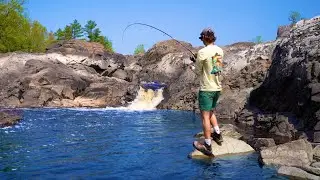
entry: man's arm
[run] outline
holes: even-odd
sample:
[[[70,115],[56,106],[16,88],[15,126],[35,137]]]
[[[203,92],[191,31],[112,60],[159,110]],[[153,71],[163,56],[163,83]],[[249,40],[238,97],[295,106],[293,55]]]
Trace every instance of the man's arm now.
[[[195,64],[195,72],[197,75],[201,75],[201,73],[203,65],[203,60],[205,60],[204,53],[200,51],[197,53],[197,58]]]

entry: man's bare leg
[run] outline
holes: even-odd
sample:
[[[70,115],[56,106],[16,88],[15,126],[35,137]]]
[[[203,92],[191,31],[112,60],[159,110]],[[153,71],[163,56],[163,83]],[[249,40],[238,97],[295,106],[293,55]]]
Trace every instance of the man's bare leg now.
[[[210,111],[201,111],[202,121],[203,130],[204,134],[206,140],[206,143],[210,145],[211,143],[211,130],[210,115],[211,115]],[[210,143],[207,142],[208,140],[209,139],[210,139]]]
[[[210,111],[201,111],[202,122],[203,130],[205,138],[205,143],[203,143],[203,144],[198,141],[194,141],[193,145],[196,149],[200,151],[206,155],[213,157],[215,156],[212,154],[211,141],[211,132],[210,115]]]
[[[220,131],[216,116],[215,117],[214,111],[211,111],[210,114],[210,122],[212,126],[213,127],[215,132],[218,134],[220,134]]]

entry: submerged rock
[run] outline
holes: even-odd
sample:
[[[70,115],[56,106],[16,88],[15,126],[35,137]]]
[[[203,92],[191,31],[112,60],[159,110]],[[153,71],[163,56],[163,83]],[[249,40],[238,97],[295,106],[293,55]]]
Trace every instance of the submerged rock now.
[[[220,146],[213,141],[212,142],[212,153],[216,156],[228,155],[244,153],[254,152],[254,149],[249,145],[243,141],[231,137],[225,136],[224,137],[224,141],[221,146]],[[195,149],[194,151],[189,154],[189,157],[192,158],[209,158],[201,152]],[[203,143],[204,141],[204,139],[202,138],[198,140]]]
[[[7,126],[11,126],[16,124],[20,121],[21,117],[17,115],[12,115],[4,112],[0,112],[0,128],[6,127]]]

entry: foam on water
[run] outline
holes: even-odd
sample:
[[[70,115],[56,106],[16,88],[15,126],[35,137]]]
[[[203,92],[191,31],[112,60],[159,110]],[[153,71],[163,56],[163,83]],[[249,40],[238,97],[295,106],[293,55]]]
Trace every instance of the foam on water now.
[[[118,108],[110,107],[106,107],[106,110],[117,110],[136,111],[149,111],[156,110],[156,108],[161,102],[164,98],[163,97],[163,90],[162,88],[157,90],[147,89],[147,90],[141,87],[139,88],[138,94],[134,101],[130,102],[128,106],[126,107],[116,107]]]

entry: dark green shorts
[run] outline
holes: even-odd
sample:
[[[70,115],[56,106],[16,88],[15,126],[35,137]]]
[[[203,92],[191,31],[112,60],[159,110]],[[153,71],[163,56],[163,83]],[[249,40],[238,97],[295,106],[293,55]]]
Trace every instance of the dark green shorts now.
[[[220,95],[220,91],[199,91],[199,98],[198,96],[199,102],[199,106],[200,110],[205,111],[209,111],[213,110],[216,106]]]

